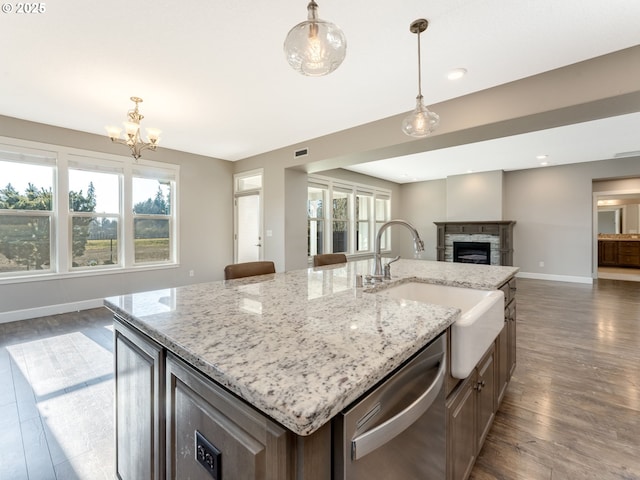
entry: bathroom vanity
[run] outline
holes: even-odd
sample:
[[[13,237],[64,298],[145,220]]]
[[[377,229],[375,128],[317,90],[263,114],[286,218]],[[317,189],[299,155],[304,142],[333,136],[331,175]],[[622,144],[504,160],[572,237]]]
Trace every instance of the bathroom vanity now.
[[[391,282],[356,288],[356,276],[371,273],[373,262],[365,260],[338,265],[112,297],[104,301],[115,317],[116,397],[116,471],[120,479],[222,479],[326,480],[343,478],[336,452],[340,419],[344,413],[392,379],[438,341],[449,348],[446,363],[442,356],[442,421],[447,431],[440,441],[446,442],[443,476],[457,480],[468,475],[507,384],[515,355],[515,274],[518,268],[410,260],[394,262]],[[450,371],[453,324],[462,317],[461,308],[415,300],[405,293],[391,294],[392,289],[404,283],[425,283],[505,292],[499,300],[508,313],[499,332],[466,378],[455,378]],[[409,457],[423,453],[406,451]]]

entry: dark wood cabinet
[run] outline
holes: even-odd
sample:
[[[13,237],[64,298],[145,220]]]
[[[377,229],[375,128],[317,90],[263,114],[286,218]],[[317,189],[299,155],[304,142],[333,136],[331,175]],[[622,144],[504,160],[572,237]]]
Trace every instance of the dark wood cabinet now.
[[[505,297],[504,326],[496,341],[496,409],[498,408],[503,398],[510,380],[515,370],[516,364],[516,347],[517,343],[516,332],[517,328],[516,301],[516,280],[515,277],[501,287]]]
[[[477,394],[477,420],[476,447],[478,454],[492,425],[496,410],[495,399],[495,350],[491,348],[482,360],[477,368],[477,377],[475,387]]]
[[[481,448],[493,422],[496,409],[495,400],[495,349],[492,345],[470,376],[461,383],[447,401],[447,480],[462,480],[468,478]]]
[[[193,449],[194,444],[204,449],[211,445],[219,457],[211,461],[219,471],[218,478],[256,480],[293,480],[295,476],[295,463],[291,448],[294,444],[293,435],[223,389],[170,353],[167,357],[167,479],[181,479],[206,480],[211,478],[209,471],[198,462],[198,447]],[[330,462],[323,466],[329,471]]]
[[[618,241],[610,241],[598,240],[598,266],[616,266],[618,262]]]
[[[116,477],[121,480],[164,480],[164,455],[156,454],[164,451],[165,418],[164,405],[164,350],[157,344],[141,335],[116,318],[114,323],[115,341],[115,403]]]
[[[494,420],[497,411],[502,401],[516,366],[516,279],[513,278],[500,287],[505,297],[504,326],[494,343],[485,354],[469,377],[461,381],[449,376],[447,386],[447,480],[464,480],[468,478]]]
[[[634,240],[598,240],[598,266],[628,267],[633,268],[640,268],[640,241]]]
[[[620,266],[633,267],[640,268],[640,241],[618,241],[618,263]]]
[[[121,480],[153,480],[178,479],[207,480],[212,478],[210,471],[219,468],[217,478],[240,480],[331,480],[332,430],[331,421],[309,436],[297,436],[265,416],[163,348],[117,315],[115,319],[116,453],[116,479]],[[199,454],[202,450],[201,460],[206,466],[199,462]]]
[[[447,406],[447,480],[467,479],[475,463],[477,448],[476,444],[477,428],[476,416],[477,404],[477,397],[475,388],[477,375],[473,374],[461,383],[455,393],[448,401]]]

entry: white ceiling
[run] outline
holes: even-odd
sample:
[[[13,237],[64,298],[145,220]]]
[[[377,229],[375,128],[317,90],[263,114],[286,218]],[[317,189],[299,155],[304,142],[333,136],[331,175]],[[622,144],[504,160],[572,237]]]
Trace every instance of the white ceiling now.
[[[423,93],[428,105],[640,44],[640,0],[626,0],[532,0],[405,0],[401,2],[319,0],[319,17],[337,23],[347,35],[348,55],[342,66],[328,77],[305,78],[288,67],[281,48],[288,29],[306,18],[306,0],[211,0],[206,2],[153,0],[94,2],[59,0],[44,3],[46,12],[30,14],[0,13],[0,41],[3,48],[0,69],[0,114],[103,135],[104,126],[121,122],[132,105],[129,96],[142,96],[143,126],[162,129],[161,146],[228,160],[241,159],[411,110],[417,91],[416,36],[409,32],[409,25],[415,18],[428,18],[431,24],[422,37]],[[548,154],[551,165],[611,157],[614,153],[640,150],[638,114],[599,121],[597,126],[583,124],[593,142],[566,141],[576,135],[584,139],[585,133],[573,126],[404,157],[387,173],[384,160],[353,169],[403,183],[480,170],[528,168],[536,165],[535,155]],[[468,69],[468,75],[455,83],[446,79],[446,72],[459,66]],[[473,149],[473,164],[464,163],[470,156]]]

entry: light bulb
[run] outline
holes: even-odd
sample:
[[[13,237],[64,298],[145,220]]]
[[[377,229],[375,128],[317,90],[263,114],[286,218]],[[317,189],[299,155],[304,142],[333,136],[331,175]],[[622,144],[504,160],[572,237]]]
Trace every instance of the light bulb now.
[[[147,128],[146,130],[147,134],[147,137],[150,143],[155,144],[159,143],[159,139],[161,132],[162,131],[156,128]]]
[[[119,138],[122,131],[122,129],[118,127],[114,126],[109,126],[105,127],[108,133],[109,138],[113,139],[111,140],[117,139]]]
[[[332,72],[340,66],[346,55],[346,39],[341,29],[333,24],[317,18],[317,4],[312,0],[308,6],[308,20],[300,23],[292,28],[287,35],[284,44],[284,50],[286,58],[291,67],[300,73],[307,76],[322,76]]]
[[[139,124],[134,122],[123,122],[123,124],[125,128],[126,135],[131,138],[136,136],[139,130]]]
[[[402,129],[405,134],[416,138],[422,138],[427,136],[433,132],[439,123],[439,115],[428,110],[423,103],[423,98],[420,94],[416,99],[416,107],[412,113],[403,119]]]

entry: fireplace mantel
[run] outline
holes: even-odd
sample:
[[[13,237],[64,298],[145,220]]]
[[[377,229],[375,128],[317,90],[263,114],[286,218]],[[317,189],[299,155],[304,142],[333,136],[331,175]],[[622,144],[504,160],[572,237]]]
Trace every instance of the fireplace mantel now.
[[[488,236],[498,236],[499,265],[508,266],[513,266],[513,228],[516,222],[514,221],[454,221],[450,222],[434,222],[437,227],[437,261],[446,261],[446,239],[448,235],[467,235],[472,236],[477,235]]]

